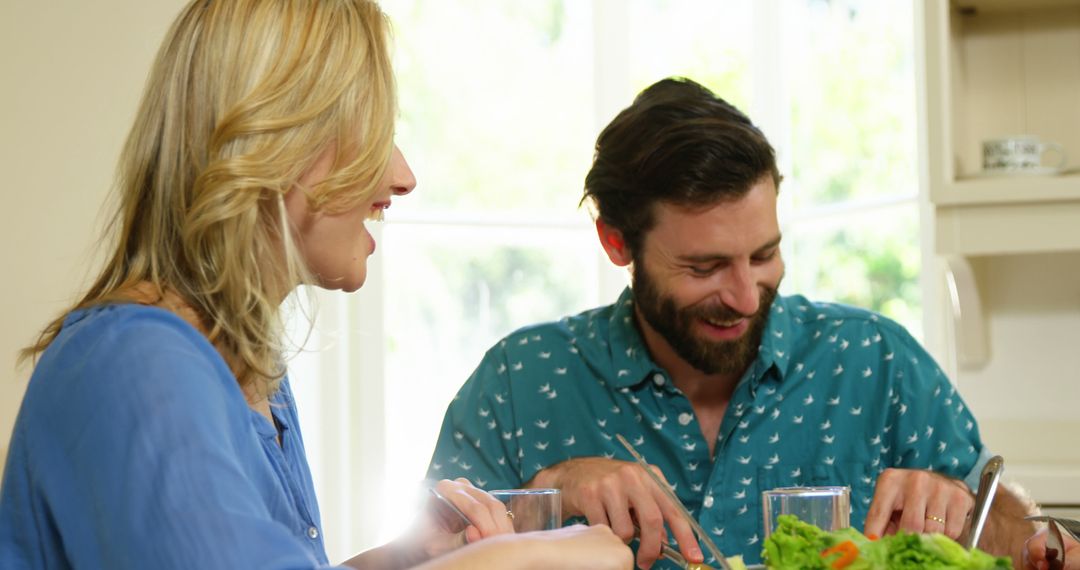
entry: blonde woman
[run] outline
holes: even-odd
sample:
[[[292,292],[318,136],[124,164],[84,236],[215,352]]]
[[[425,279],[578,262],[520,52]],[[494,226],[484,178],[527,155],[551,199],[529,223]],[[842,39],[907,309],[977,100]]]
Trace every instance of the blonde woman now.
[[[364,224],[414,188],[413,174],[393,142],[395,94],[387,48],[387,23],[378,6],[367,0],[194,0],[181,12],[162,45],[120,163],[114,249],[105,268],[84,297],[49,326],[23,355],[37,361],[14,431],[0,499],[0,568],[43,568],[313,568],[327,565],[319,516],[289,383],[282,360],[280,303],[301,283],[352,292],[365,282],[367,258],[376,247]],[[405,537],[346,562],[356,568],[629,568],[630,552],[606,527],[573,527],[551,532],[514,535],[501,503],[463,481],[440,481],[438,489],[471,519],[463,538],[427,521]]]

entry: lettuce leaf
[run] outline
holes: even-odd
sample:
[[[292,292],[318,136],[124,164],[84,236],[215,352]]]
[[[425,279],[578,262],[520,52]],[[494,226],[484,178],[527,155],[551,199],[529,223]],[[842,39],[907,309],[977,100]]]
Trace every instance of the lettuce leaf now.
[[[775,570],[817,569],[828,570],[836,556],[825,559],[820,553],[844,541],[852,541],[859,548],[859,557],[844,570],[1003,570],[1012,568],[1009,558],[996,558],[977,549],[968,550],[943,534],[920,535],[902,532],[873,541],[858,531],[850,528],[831,532],[827,532],[789,515],[778,516],[778,529],[765,541],[762,556],[768,568]]]

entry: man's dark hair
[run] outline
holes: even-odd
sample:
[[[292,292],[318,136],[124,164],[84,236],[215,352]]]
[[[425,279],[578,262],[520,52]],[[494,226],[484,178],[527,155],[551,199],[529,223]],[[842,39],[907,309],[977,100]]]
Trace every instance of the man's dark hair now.
[[[696,82],[683,78],[668,78],[660,81],[647,88],[602,131],[597,140],[593,165],[586,178],[583,202],[591,198],[600,218],[606,225],[619,230],[633,255],[638,256],[645,235],[654,225],[653,204],[664,202],[686,207],[701,207],[742,198],[763,176],[770,175],[778,188],[781,180],[773,149],[761,132],[746,115]]]

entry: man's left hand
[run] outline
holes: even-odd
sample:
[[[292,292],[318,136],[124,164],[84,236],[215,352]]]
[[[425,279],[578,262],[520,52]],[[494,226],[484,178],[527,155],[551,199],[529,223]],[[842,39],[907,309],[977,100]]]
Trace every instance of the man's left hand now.
[[[942,533],[955,540],[963,534],[974,505],[974,496],[964,483],[927,470],[889,468],[878,477],[874,496],[865,524],[865,533],[881,536],[894,533],[900,530],[916,533]]]

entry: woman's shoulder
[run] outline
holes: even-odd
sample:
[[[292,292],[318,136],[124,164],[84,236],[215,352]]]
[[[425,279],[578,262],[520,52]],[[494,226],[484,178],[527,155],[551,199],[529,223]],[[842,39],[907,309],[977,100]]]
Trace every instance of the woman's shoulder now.
[[[75,445],[101,450],[117,446],[129,434],[151,434],[159,440],[193,436],[191,431],[203,425],[220,436],[224,433],[244,434],[249,426],[248,406],[233,374],[209,341],[188,323],[165,309],[129,304],[115,304],[74,311],[66,318],[59,334],[41,356],[31,376],[17,419],[16,433],[30,449],[68,449]],[[35,451],[39,460],[49,454]]]
[[[109,399],[150,399],[167,396],[176,397],[182,392],[205,392],[210,389],[240,394],[235,379],[220,355],[206,337],[180,317],[162,308],[133,304],[109,304],[73,311],[65,319],[62,329],[52,343],[41,355],[32,375],[26,397],[43,396],[55,402],[77,397],[88,397],[97,402]]]
[[[42,355],[42,362],[49,357],[66,357],[77,356],[110,360],[118,356],[151,349],[152,354],[142,354],[138,362],[153,362],[154,352],[182,352],[192,356],[199,354],[208,357],[218,354],[209,340],[185,320],[170,311],[158,307],[131,303],[113,303],[75,310],[67,315],[60,332],[52,344]]]

